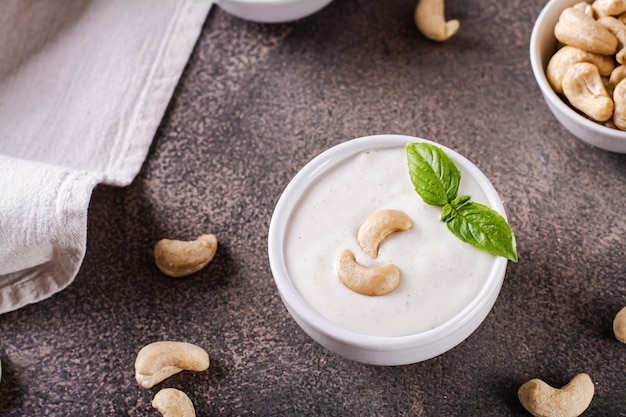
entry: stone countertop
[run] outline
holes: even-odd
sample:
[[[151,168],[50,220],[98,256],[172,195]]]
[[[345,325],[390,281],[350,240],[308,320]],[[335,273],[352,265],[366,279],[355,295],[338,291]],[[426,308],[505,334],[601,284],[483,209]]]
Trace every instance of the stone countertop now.
[[[159,388],[174,387],[185,391],[194,402],[198,416],[526,416],[515,394],[522,383],[536,377],[559,387],[580,371],[589,373],[596,385],[596,394],[585,416],[626,416],[626,347],[612,336],[612,318],[626,302],[626,155],[605,152],[578,141],[552,117],[533,79],[528,58],[528,45],[533,22],[545,0],[448,0],[445,12],[461,21],[461,31],[447,43],[435,43],[422,37],[411,20],[416,1],[336,0],[319,13],[294,23],[269,25],[245,22],[214,6],[137,179],[126,188],[98,187],[93,193],[89,214],[87,255],[73,285],[45,301],[0,316],[0,357],[3,373],[0,383],[0,416],[86,415],[155,416],[150,401]],[[467,156],[490,178],[503,200],[518,243],[520,263],[510,264],[501,293],[486,321],[467,340],[441,356],[409,366],[378,367],[359,364],[330,353],[307,336],[286,312],[272,280],[266,249],[269,221],[276,201],[292,176],[317,153],[349,139],[379,133],[398,133],[435,140]],[[137,351],[145,344],[162,339],[183,340],[203,346],[212,357],[211,367],[204,373],[183,372],[148,390],[135,383],[133,366]],[[185,279],[171,279],[159,273],[151,256],[154,243],[164,237],[188,240],[208,231],[220,239],[219,251],[209,267]]]

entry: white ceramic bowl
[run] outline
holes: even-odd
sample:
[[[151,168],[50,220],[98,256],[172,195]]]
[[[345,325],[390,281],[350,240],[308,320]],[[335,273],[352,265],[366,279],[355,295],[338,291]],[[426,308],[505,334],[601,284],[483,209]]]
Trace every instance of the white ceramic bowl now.
[[[405,336],[384,337],[367,335],[343,328],[324,317],[309,305],[296,289],[289,275],[284,256],[285,237],[291,214],[311,184],[328,170],[351,156],[366,150],[394,147],[403,147],[407,143],[426,140],[407,136],[393,135],[377,135],[347,141],[320,154],[299,171],[285,189],[276,205],[269,228],[268,247],[270,266],[280,295],[288,311],[300,327],[319,344],[340,355],[359,362],[375,365],[401,365],[420,362],[444,353],[466,339],[483,322],[496,300],[505,276],[507,261],[504,257],[496,257],[488,277],[475,298],[458,314],[438,327],[421,333]],[[438,145],[467,173],[476,180],[488,199],[487,204],[504,216],[504,209],[495,189],[481,171],[467,159],[446,147]]]
[[[216,0],[216,4],[226,11],[236,16],[246,20],[262,23],[279,23],[291,21],[306,17],[320,10],[333,0]]]
[[[571,133],[584,142],[605,150],[620,153],[626,153],[626,132],[606,127],[590,120],[581,115],[571,108],[551,87],[545,75],[545,70],[550,59],[557,47],[557,42],[554,36],[554,27],[562,10],[581,1],[579,0],[549,0],[537,18],[532,31],[530,42],[530,59],[532,71],[545,100],[549,108],[560,123]]]

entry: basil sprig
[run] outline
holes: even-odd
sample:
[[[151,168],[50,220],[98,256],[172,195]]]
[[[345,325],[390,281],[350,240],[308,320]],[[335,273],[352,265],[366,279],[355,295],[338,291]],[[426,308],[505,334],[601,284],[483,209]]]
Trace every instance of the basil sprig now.
[[[440,220],[446,223],[449,230],[462,241],[472,245],[477,248],[496,255],[502,256],[514,262],[518,260],[514,234],[507,222],[500,214],[485,205],[470,201],[470,196],[464,195],[458,196],[461,173],[449,156],[440,147],[427,143],[407,143],[406,148],[410,178],[416,191],[426,204],[442,207]]]

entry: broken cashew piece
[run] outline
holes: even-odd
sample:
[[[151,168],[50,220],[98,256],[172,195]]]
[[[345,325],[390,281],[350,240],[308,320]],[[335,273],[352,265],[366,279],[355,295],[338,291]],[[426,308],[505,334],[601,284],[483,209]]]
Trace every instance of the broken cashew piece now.
[[[196,415],[193,403],[185,393],[177,389],[171,388],[166,388],[159,391],[152,400],[152,406],[165,417],[195,417]]]
[[[533,379],[523,384],[518,391],[518,397],[523,407],[535,417],[576,417],[581,415],[589,406],[594,394],[594,385],[589,375],[582,373],[577,375],[566,385],[562,389],[557,389],[552,387],[540,379]]]
[[[604,55],[612,55],[616,53],[618,41],[615,35],[594,19],[578,8],[568,7],[562,12],[554,29],[554,34],[557,39],[564,44],[576,47],[589,52]]]
[[[613,324],[613,331],[616,339],[623,343],[626,343],[626,306],[617,313],[614,319]]]
[[[336,261],[336,266],[338,275],[343,284],[351,290],[363,295],[374,296],[378,296],[387,294],[394,290],[399,284],[400,280],[400,271],[394,264],[388,264],[380,267],[370,268],[365,267],[357,263],[353,253],[349,249],[344,249],[339,254]]]
[[[357,240],[362,249],[373,258],[377,258],[380,245],[386,237],[395,232],[408,230],[412,228],[412,220],[403,212],[398,210],[384,209],[376,212],[369,216],[360,227],[357,233]]]
[[[614,104],[606,89],[596,66],[586,62],[582,62],[573,65],[568,69],[562,81],[563,93],[567,98],[572,106],[581,111],[594,120],[601,122],[608,120],[613,116]]]
[[[216,252],[218,244],[217,237],[212,234],[205,234],[192,241],[185,241],[165,239],[160,240],[154,247],[154,255],[157,267],[165,274],[172,277],[179,277],[186,276],[198,271],[206,266],[213,258]]]
[[[596,65],[600,74],[604,76],[609,76],[615,67],[613,57],[599,54],[594,54],[572,46],[564,46],[557,51],[552,57],[548,63],[546,74],[549,82],[555,91],[559,94],[563,92],[562,85],[563,78],[568,69],[574,64],[581,62],[588,62]]]
[[[135,377],[139,385],[145,388],[150,388],[171,376],[184,370],[195,371],[200,372],[206,370],[210,366],[209,355],[205,350],[198,346],[187,342],[167,341],[158,341],[145,346],[138,352],[135,363]]]
[[[444,9],[444,0],[418,0],[415,10],[414,18],[417,26],[421,33],[428,38],[435,41],[444,41],[456,34],[460,26],[460,22],[456,19],[445,22]]]

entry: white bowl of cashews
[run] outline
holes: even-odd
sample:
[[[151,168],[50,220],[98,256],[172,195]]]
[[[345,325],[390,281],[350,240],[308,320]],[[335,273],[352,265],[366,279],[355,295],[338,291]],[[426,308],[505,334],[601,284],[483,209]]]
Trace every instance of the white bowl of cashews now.
[[[260,23],[282,23],[297,20],[308,16],[320,10],[333,0],[216,0],[216,4],[229,13],[243,19]]]
[[[398,135],[376,135],[347,141],[320,154],[303,167],[288,184],[278,201],[270,223],[268,242],[269,261],[277,289],[286,308],[298,325],[314,340],[331,351],[349,359],[367,364],[386,366],[404,365],[427,360],[448,351],[469,337],[486,318],[497,298],[506,273],[507,259],[480,251],[456,238],[439,219],[439,208],[425,204],[416,193],[410,180],[405,148],[406,143],[426,143],[440,146],[462,172],[459,194],[467,194],[505,216],[503,207],[495,189],[482,172],[466,158],[449,149],[424,139]],[[391,290],[384,292],[361,292],[341,275],[365,272],[386,270],[395,262],[401,274]],[[373,257],[361,243],[363,229],[365,234],[378,239]],[[356,256],[342,257],[351,250]]]
[[[568,131],[581,140],[598,148],[617,153],[626,153],[626,81],[620,83],[626,76],[626,66],[622,66],[620,62],[626,63],[626,27],[624,15],[626,3],[622,1],[608,0],[597,0],[586,2],[579,0],[550,0],[540,13],[533,27],[530,42],[530,59],[532,71],[547,104],[556,118]]]

